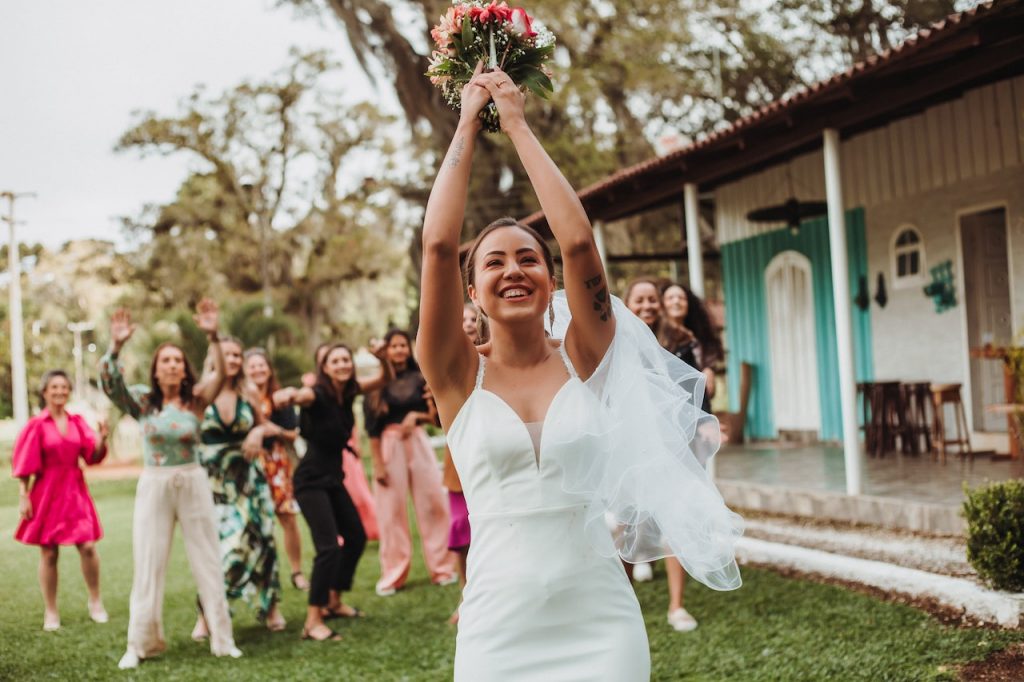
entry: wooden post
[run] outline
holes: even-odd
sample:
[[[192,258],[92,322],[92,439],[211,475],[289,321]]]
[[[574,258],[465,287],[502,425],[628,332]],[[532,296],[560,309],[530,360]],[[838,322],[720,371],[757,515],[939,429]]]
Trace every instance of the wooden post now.
[[[823,136],[825,174],[835,322],[837,346],[846,485],[847,495],[860,495],[862,491],[861,457],[856,409],[855,365],[853,351],[846,228],[842,192],[840,156],[840,137],[837,129],[825,129]]]

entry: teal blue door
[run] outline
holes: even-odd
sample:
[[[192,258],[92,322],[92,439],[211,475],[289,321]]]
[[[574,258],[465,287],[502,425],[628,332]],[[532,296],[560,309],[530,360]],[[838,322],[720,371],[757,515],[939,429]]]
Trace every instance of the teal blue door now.
[[[747,361],[753,368],[753,379],[747,419],[747,436],[751,438],[775,438],[778,431],[773,393],[773,377],[791,374],[792,367],[773,367],[773,363],[787,363],[789,358],[802,357],[799,349],[772,348],[773,338],[786,337],[771,328],[766,275],[769,265],[776,256],[788,251],[799,253],[809,261],[813,304],[814,361],[820,416],[820,437],[824,440],[841,440],[841,418],[830,254],[827,220],[823,218],[804,222],[796,235],[784,228],[721,246],[726,321],[727,370],[731,410],[738,410],[740,364]],[[845,212],[848,249],[848,272],[851,295],[857,293],[860,276],[868,276],[864,210],[859,208]],[[873,377],[870,312],[852,306],[852,319],[856,371],[859,382]]]

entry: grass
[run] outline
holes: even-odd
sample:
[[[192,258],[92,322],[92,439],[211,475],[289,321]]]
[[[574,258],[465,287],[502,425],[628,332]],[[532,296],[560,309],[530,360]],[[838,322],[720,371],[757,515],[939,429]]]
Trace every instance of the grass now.
[[[188,637],[194,620],[194,589],[180,537],[176,543],[168,576],[164,620],[169,650],[131,673],[118,673],[115,665],[123,652],[132,569],[130,535],[134,481],[103,481],[91,486],[107,536],[100,543],[104,597],[112,621],[104,626],[88,621],[85,592],[74,548],[62,549],[60,599],[63,628],[57,633],[41,632],[42,608],[36,577],[38,551],[10,539],[17,521],[16,484],[7,478],[0,480],[0,576],[0,680],[99,679],[150,680],[282,680],[295,678],[349,680],[451,680],[455,630],[444,623],[458,599],[457,587],[432,587],[418,555],[408,589],[384,600],[372,593],[378,569],[376,544],[372,542],[359,568],[356,588],[349,601],[369,612],[367,620],[340,625],[346,641],[332,645],[298,640],[305,605],[302,593],[285,586],[283,610],[289,621],[287,632],[272,634],[255,623],[250,610],[241,601],[234,606],[235,639],[246,654],[241,660],[216,659]],[[768,571],[744,570],[745,587],[733,593],[716,593],[690,582],[686,604],[701,622],[697,631],[681,636],[664,625],[665,591],[663,576],[637,587],[647,622],[654,680],[796,681],[801,680],[955,680],[954,665],[981,658],[1024,638],[1024,633],[945,627],[924,613],[835,587],[782,578]],[[311,555],[306,542],[304,561],[308,569]]]

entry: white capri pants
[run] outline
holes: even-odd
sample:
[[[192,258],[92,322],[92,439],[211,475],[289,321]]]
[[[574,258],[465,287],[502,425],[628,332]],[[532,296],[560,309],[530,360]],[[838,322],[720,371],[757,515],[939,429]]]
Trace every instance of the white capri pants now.
[[[206,472],[196,462],[183,465],[162,467],[146,466],[138,482],[134,508],[133,531],[134,574],[130,600],[130,613],[128,631],[128,648],[141,658],[155,656],[166,648],[162,620],[162,611],[166,573],[176,521],[180,522],[186,551],[210,634],[211,652],[219,656],[227,655],[235,647],[222,570],[215,510]]]

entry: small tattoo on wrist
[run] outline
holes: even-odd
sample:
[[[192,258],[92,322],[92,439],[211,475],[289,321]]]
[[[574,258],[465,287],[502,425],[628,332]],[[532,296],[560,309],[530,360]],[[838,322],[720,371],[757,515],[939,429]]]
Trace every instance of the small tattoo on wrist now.
[[[450,169],[456,168],[459,164],[464,150],[465,142],[465,137],[459,137],[453,145],[451,156],[447,164]]]

